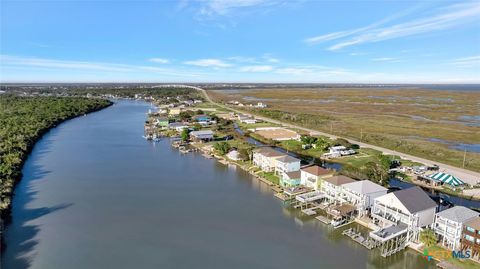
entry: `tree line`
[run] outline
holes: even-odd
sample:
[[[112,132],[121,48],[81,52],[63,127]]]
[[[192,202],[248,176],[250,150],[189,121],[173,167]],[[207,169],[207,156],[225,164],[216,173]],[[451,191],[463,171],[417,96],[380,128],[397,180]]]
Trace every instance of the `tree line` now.
[[[5,94],[0,95],[0,217],[5,218],[10,210],[11,201],[14,185],[21,177],[21,171],[23,163],[35,143],[46,131],[67,119],[90,112],[95,111],[110,105],[110,101],[102,99],[92,99],[77,97],[24,97]]]

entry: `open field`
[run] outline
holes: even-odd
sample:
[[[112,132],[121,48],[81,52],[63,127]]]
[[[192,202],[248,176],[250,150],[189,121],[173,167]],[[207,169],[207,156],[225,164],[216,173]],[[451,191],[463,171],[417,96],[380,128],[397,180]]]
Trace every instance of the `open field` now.
[[[213,100],[225,102],[234,100],[246,103],[264,102],[269,106],[264,109],[240,108],[255,114],[297,124],[309,128],[353,139],[459,167],[463,166],[464,151],[466,148],[465,169],[480,171],[480,108],[480,91],[455,91],[407,88],[403,89],[336,88],[320,89],[304,88],[282,89],[270,89],[230,90],[208,91]]]

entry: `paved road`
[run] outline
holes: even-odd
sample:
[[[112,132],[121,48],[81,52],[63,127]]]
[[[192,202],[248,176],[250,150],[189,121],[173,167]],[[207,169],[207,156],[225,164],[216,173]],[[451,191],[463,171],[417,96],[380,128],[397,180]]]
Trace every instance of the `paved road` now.
[[[455,167],[450,165],[437,162],[418,157],[392,150],[354,140],[348,138],[344,138],[349,140],[352,143],[360,145],[362,147],[368,147],[382,152],[385,154],[396,155],[403,159],[406,159],[428,165],[432,165],[436,164],[440,166],[440,171],[454,175],[470,185],[474,185],[480,182],[480,173],[461,168]],[[198,90],[203,93],[203,94],[208,101],[216,105],[231,111],[248,115],[253,116],[264,121],[281,125],[286,127],[293,128],[309,132],[312,135],[323,135],[335,139],[344,137],[341,137],[326,133],[292,124],[261,116],[254,115],[217,103],[212,100],[204,89],[197,87],[185,85],[178,85],[178,87],[185,87]]]

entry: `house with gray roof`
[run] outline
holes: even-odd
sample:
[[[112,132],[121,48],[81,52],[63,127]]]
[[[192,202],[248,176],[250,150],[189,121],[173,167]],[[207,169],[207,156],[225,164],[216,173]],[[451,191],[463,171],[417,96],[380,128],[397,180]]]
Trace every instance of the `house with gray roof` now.
[[[341,187],[341,194],[335,198],[341,203],[347,202],[351,204],[356,207],[356,212],[358,216],[362,216],[366,214],[373,204],[376,198],[387,194],[387,188],[368,180],[363,180],[344,184]]]
[[[284,177],[285,173],[296,171],[300,171],[300,159],[298,159],[288,155],[277,158],[275,164],[275,173],[281,177],[281,178]]]
[[[261,147],[256,149],[253,152],[253,162],[255,166],[260,167],[263,171],[268,172],[274,172],[276,168],[276,163],[277,159],[288,155],[274,149],[270,147]]]
[[[203,142],[212,141],[214,137],[214,132],[211,130],[202,130],[198,131],[193,131],[189,134],[192,140],[197,141]]]
[[[379,197],[375,198],[371,213],[371,215],[376,225],[382,228],[393,226],[403,227],[405,228],[397,233],[407,233],[407,241],[417,242],[418,240],[419,232],[424,228],[433,225],[437,204],[420,188],[416,186],[409,188],[389,193]]]
[[[334,202],[338,200],[337,198],[341,195],[343,188],[341,187],[345,184],[356,182],[356,180],[352,179],[352,178],[341,175],[337,175],[324,179],[323,183],[321,186],[321,191],[326,194],[326,199],[330,202]]]
[[[461,206],[456,206],[442,211],[435,214],[435,219],[432,228],[437,235],[442,245],[452,250],[459,250],[461,245],[460,242],[462,235],[462,230],[463,224],[479,216],[479,213],[468,208]]]

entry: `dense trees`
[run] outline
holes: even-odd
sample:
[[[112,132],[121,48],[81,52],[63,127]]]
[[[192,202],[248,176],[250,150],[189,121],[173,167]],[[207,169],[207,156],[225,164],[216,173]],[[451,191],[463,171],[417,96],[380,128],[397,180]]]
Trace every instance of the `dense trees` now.
[[[103,108],[112,103],[107,100],[99,99],[91,99],[75,97],[67,97],[63,98],[55,97],[21,97],[10,95],[0,95],[0,216],[4,216],[8,211],[15,181],[19,179],[21,175],[21,167],[31,148],[39,137],[48,129],[69,118],[80,115]]]
[[[231,148],[229,144],[226,142],[217,142],[215,143],[214,143],[213,147],[220,155],[224,155],[228,153]]]

